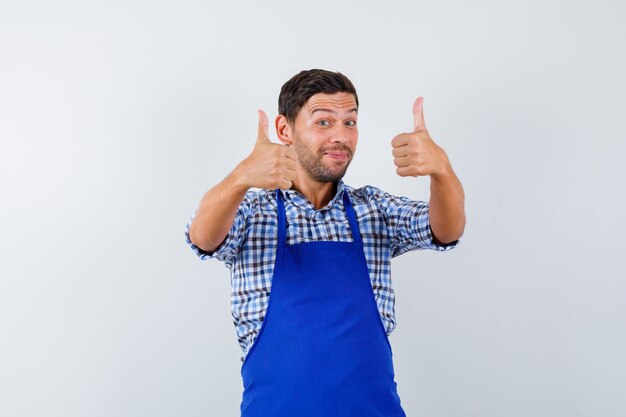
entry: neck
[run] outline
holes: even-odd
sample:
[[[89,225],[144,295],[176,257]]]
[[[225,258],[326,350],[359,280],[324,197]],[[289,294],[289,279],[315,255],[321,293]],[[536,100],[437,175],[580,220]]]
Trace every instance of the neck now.
[[[318,210],[326,206],[336,194],[337,186],[337,182],[319,182],[311,179],[306,176],[302,179],[303,176],[299,176],[293,182],[292,189],[296,190],[299,192]]]

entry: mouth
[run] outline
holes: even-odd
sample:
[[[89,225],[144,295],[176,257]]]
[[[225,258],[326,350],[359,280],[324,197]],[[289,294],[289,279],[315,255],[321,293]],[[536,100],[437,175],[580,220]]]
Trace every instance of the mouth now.
[[[334,160],[342,162],[347,160],[351,157],[352,153],[348,148],[344,147],[343,148],[337,149],[329,149],[322,151],[322,156],[326,156],[331,159]]]
[[[348,159],[348,154],[345,152],[328,152],[323,154],[331,159],[339,161],[344,161]]]

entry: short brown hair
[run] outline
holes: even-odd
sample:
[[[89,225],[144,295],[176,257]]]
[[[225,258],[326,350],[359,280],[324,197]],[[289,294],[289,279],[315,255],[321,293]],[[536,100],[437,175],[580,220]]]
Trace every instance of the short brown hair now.
[[[311,96],[320,93],[330,94],[340,92],[344,92],[353,94],[358,109],[358,97],[355,88],[350,80],[343,74],[320,69],[312,69],[310,70],[304,70],[295,75],[282,86],[278,100],[278,110],[279,114],[284,115],[289,123],[293,123],[298,113]]]

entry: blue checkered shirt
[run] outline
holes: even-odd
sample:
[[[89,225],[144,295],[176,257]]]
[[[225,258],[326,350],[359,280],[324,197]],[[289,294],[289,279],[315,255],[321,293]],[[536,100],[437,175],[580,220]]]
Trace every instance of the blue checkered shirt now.
[[[433,240],[429,222],[428,203],[391,195],[372,186],[355,189],[340,181],[334,198],[323,208],[318,210],[296,190],[283,190],[287,223],[287,245],[316,241],[353,241],[342,198],[342,192],[348,192],[354,208],[362,237],[367,264],[373,290],[382,322],[388,335],[395,329],[395,300],[390,271],[391,258],[415,249],[449,250],[456,246],[457,242],[445,245],[438,244]],[[277,245],[277,205],[274,190],[247,191],[237,212],[231,229],[223,242],[214,253],[208,253],[194,245],[189,238],[189,227],[195,215],[195,211],[186,227],[187,242],[201,259],[215,258],[224,262],[231,272],[231,311],[239,342],[243,351],[242,362],[249,351],[262,325],[270,295]]]

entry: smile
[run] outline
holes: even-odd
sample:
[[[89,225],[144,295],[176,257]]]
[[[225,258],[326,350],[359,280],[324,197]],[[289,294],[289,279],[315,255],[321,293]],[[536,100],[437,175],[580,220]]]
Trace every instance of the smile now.
[[[338,147],[322,150],[322,156],[326,156],[334,160],[340,161],[344,161],[350,158],[352,154],[351,150],[345,146],[341,146],[343,147]]]
[[[348,153],[343,151],[327,151],[329,152],[324,152],[323,155],[325,155],[334,160],[340,161],[344,161],[348,159]]]

